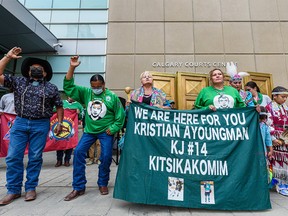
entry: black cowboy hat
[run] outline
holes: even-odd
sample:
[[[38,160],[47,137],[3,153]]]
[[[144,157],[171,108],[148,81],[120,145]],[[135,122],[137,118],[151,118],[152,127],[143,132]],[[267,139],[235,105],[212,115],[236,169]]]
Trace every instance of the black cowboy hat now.
[[[50,81],[52,77],[53,73],[52,67],[51,66],[49,62],[45,60],[37,58],[29,57],[23,61],[23,62],[21,66],[21,72],[24,77],[29,77],[30,66],[34,65],[32,64],[37,64],[41,65],[44,69],[44,70],[47,74],[45,78],[47,80],[45,81]]]

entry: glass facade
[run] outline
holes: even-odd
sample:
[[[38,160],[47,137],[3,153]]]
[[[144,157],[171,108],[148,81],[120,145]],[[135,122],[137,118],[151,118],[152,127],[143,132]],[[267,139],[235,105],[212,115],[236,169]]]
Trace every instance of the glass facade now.
[[[102,73],[105,77],[106,57],[107,27],[108,21],[108,0],[23,0],[19,0],[26,8],[56,36],[63,45],[63,47],[57,47],[58,51],[57,55],[37,56],[48,60],[52,65],[54,74],[51,82],[57,85],[61,91],[63,88],[63,79],[69,67],[70,56],[75,55],[80,55],[81,64],[75,71],[75,83],[84,86],[90,87],[89,79],[95,73]],[[20,72],[20,67],[16,69]]]

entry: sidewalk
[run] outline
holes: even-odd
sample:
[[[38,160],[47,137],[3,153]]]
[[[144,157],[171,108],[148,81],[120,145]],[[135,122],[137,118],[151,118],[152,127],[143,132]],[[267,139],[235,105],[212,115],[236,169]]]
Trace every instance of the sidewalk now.
[[[7,216],[75,216],[99,216],[106,215],[110,216],[143,215],[167,215],[180,216],[191,215],[195,216],[214,215],[220,216],[225,215],[246,215],[244,216],[266,215],[277,216],[288,215],[288,198],[280,195],[273,191],[270,192],[272,206],[272,210],[262,211],[238,211],[234,212],[230,211],[217,211],[197,209],[193,209],[137,204],[114,199],[112,197],[117,169],[114,161],[111,166],[111,179],[109,185],[109,195],[101,196],[97,186],[98,165],[94,164],[87,167],[86,171],[87,181],[87,186],[85,195],[81,196],[75,200],[68,202],[63,201],[63,198],[72,191],[72,166],[68,167],[63,166],[56,168],[54,166],[56,162],[56,152],[48,152],[44,154],[44,160],[40,178],[40,183],[37,189],[37,200],[30,202],[25,202],[23,196],[6,206],[0,207],[0,216]],[[6,166],[4,158],[0,158],[0,195],[1,199],[6,193],[5,185],[6,183]],[[24,161],[27,161],[26,156]]]

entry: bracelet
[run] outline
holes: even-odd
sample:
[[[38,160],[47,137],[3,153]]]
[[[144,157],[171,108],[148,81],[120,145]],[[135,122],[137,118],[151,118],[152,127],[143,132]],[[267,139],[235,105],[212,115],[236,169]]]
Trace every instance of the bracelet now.
[[[9,54],[5,54],[3,55],[9,59],[13,58],[10,56],[7,55]]]

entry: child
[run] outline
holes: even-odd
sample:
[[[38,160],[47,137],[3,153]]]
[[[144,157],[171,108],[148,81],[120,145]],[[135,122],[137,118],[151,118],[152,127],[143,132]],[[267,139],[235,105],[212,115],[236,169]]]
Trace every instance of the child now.
[[[266,123],[267,119],[267,111],[265,107],[261,106],[260,105],[259,121],[262,139],[263,141],[264,149],[267,163],[268,177],[269,188],[272,188],[272,184],[273,174],[272,166],[269,161],[270,160],[273,158],[273,153],[272,140],[269,127]],[[268,153],[267,154],[267,149],[269,149]]]
[[[272,138],[271,138],[269,126],[266,124],[267,118],[267,111],[265,107],[261,106],[260,107],[259,119],[261,134],[262,138],[265,152],[265,155],[269,160],[272,159],[273,151],[272,142]],[[267,154],[267,149],[269,149],[268,153]]]
[[[276,191],[282,195],[288,196],[288,167],[287,163],[288,147],[288,142],[287,131],[288,127],[287,123],[288,117],[288,107],[285,102],[287,101],[288,95],[288,89],[281,86],[276,86],[272,91],[273,101],[265,107],[268,112],[267,125],[269,126],[273,144],[273,153],[274,157],[273,164],[273,180],[275,180],[276,186]]]

